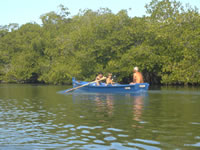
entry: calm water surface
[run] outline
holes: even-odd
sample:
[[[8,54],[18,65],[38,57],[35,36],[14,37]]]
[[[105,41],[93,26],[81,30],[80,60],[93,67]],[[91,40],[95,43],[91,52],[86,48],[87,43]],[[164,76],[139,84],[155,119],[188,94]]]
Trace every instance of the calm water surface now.
[[[0,84],[0,149],[18,149],[22,150],[33,149],[37,149],[41,150],[46,149],[89,149],[94,150],[98,149],[103,150],[111,149],[122,150],[159,150],[163,149],[176,150],[200,150],[200,88],[187,88],[165,87],[150,89],[148,93],[135,95],[131,94],[119,94],[79,93],[61,94],[57,92],[71,87],[63,86],[25,85],[14,85]]]

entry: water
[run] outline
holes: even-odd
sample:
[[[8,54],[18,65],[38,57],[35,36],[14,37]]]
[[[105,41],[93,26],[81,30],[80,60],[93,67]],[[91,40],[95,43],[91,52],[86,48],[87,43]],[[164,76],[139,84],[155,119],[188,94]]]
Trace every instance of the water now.
[[[47,149],[89,149],[94,150],[98,149],[105,150],[110,149],[123,150],[159,150],[163,149],[176,150],[195,150],[200,149],[200,88],[166,87],[151,89],[145,94],[109,94],[87,93],[78,94],[78,93],[62,95],[57,92],[71,87],[68,86],[55,86],[33,85],[12,85],[2,84],[0,87],[0,149],[17,149],[21,150],[34,149],[40,150]]]

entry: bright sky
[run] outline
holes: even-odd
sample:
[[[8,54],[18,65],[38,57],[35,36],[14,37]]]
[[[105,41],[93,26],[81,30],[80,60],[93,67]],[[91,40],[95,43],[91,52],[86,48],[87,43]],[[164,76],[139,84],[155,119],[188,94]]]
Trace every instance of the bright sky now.
[[[68,8],[72,16],[77,14],[79,12],[79,8],[83,10],[87,8],[94,10],[98,10],[100,8],[107,8],[111,9],[113,13],[117,13],[119,11],[123,9],[125,9],[129,10],[128,12],[131,17],[136,16],[142,17],[142,16],[146,14],[145,12],[146,10],[144,6],[148,3],[152,1],[150,0],[1,0],[0,5],[0,25],[7,25],[11,23],[17,23],[20,25],[25,24],[29,22],[35,22],[41,24],[40,16],[51,11],[59,12],[58,11],[58,6],[61,4]],[[196,6],[199,10],[200,8],[200,0],[176,0],[181,2],[185,6],[186,3],[189,3],[192,7]],[[131,8],[131,10],[128,9]]]

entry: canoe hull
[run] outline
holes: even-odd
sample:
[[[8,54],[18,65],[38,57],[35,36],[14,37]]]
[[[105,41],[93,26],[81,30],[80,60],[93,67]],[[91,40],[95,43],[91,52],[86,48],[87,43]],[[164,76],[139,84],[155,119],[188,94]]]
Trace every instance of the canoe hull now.
[[[90,84],[86,86],[80,88],[76,90],[78,92],[83,91],[88,92],[92,92],[115,93],[129,93],[142,92],[146,92],[148,90],[149,86],[149,84],[148,83],[132,84],[121,84],[107,85],[104,83],[102,83],[102,85],[97,86],[96,83],[91,83],[93,84]],[[89,83],[90,82],[80,81],[76,81],[74,77],[73,79],[73,88],[84,85]]]

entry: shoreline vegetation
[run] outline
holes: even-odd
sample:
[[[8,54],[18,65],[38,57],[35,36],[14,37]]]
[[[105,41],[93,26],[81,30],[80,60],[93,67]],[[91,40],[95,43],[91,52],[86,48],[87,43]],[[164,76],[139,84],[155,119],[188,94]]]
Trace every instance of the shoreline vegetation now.
[[[139,71],[143,73],[145,81],[153,85],[159,84],[168,85],[200,85],[200,15],[199,10],[188,5],[184,7],[179,1],[159,0],[153,0],[145,6],[148,16],[138,17],[129,17],[127,10],[122,10],[115,14],[111,12],[108,8],[102,8],[96,11],[88,9],[81,11],[73,17],[69,17],[70,12],[64,5],[59,5],[59,13],[51,12],[41,15],[42,25],[35,23],[27,23],[20,26],[14,23],[4,26],[0,26],[0,83],[32,83],[55,84],[72,84],[71,77],[75,77],[79,80],[93,81],[99,71],[106,75],[111,72],[116,78],[116,82],[123,83],[130,83],[132,80],[132,71],[134,66],[139,66]]]

